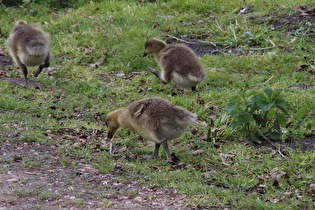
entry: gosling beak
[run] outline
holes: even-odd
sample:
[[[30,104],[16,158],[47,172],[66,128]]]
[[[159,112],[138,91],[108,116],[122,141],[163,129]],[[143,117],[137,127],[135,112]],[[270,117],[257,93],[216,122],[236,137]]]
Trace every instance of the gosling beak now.
[[[114,134],[112,132],[108,131],[107,140],[111,140],[113,138]]]
[[[143,58],[144,57],[148,55],[145,51],[143,54]]]

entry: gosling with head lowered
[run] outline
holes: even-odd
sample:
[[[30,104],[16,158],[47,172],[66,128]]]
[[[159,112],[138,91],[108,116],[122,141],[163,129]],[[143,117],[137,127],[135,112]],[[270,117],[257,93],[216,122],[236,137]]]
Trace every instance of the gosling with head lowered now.
[[[175,105],[164,99],[156,97],[142,99],[132,102],[129,106],[110,112],[105,119],[105,123],[108,129],[108,134],[107,139],[111,140],[113,136],[119,127],[133,131],[135,131],[147,140],[155,142],[155,149],[152,156],[154,157],[158,155],[159,150],[161,143],[166,153],[167,161],[172,163],[172,158],[169,150],[167,141],[178,138],[184,134],[188,128],[188,126],[194,123],[197,119],[197,115],[181,107]]]
[[[179,86],[186,88],[189,87],[194,91],[199,83],[206,79],[206,74],[202,64],[199,60],[195,52],[187,46],[183,44],[167,44],[163,41],[159,39],[153,38],[149,38],[145,43],[145,50],[143,56],[144,57],[149,54],[154,54],[155,58],[159,65],[161,69],[161,73],[151,67],[147,67],[148,70],[159,78],[162,83],[166,84],[172,81]]]
[[[27,66],[35,66],[39,65],[38,69],[34,75],[36,77],[40,74],[43,68],[49,67],[50,63],[50,52],[49,35],[42,30],[42,29],[37,26],[33,24],[27,24],[27,22],[23,20],[20,20],[16,22],[14,27],[6,43],[15,62],[22,70],[25,80],[25,84],[28,84],[27,76],[28,72]]]

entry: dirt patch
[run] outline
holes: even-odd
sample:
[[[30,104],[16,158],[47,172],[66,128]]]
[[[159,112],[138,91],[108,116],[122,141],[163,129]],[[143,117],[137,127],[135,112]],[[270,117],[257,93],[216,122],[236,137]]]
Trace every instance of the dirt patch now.
[[[199,56],[201,56],[207,54],[211,54],[215,55],[220,53],[220,49],[221,50],[224,48],[222,46],[218,46],[209,42],[207,42],[204,40],[210,36],[209,34],[202,34],[200,35],[192,35],[187,37],[186,35],[182,35],[174,36],[168,35],[167,38],[166,42],[169,44],[180,43],[184,44],[188,46],[192,49],[193,49],[195,53]]]
[[[296,13],[281,17],[280,18],[278,14],[269,14],[262,18],[262,23],[266,23],[271,25],[276,28],[280,28],[284,29],[289,32],[292,32],[296,34],[303,34],[308,35],[309,38],[315,38],[315,27],[311,25],[315,23],[315,9],[313,8],[308,8],[308,5],[304,4],[301,4],[299,9]],[[263,19],[265,19],[270,19],[267,21]]]
[[[301,23],[305,23],[306,24],[311,23],[315,23],[315,16],[310,14],[305,16],[302,16],[300,12],[299,14],[295,14],[291,15],[278,19],[270,21],[269,24],[273,25],[275,27],[281,27],[285,28],[289,31],[300,29],[301,25],[302,27]],[[311,31],[307,31],[307,33],[313,33],[315,29],[311,29]]]
[[[309,151],[315,150],[315,135],[309,135],[304,138],[298,139],[288,139],[283,142],[281,141],[271,141],[265,140],[260,144],[254,144],[257,146],[263,146],[268,147],[275,150],[284,150],[288,147],[295,149],[295,150],[304,152]]]
[[[0,162],[0,209],[57,209],[61,208],[74,209],[155,209],[188,209],[185,201],[186,195],[177,193],[176,188],[172,187],[161,188],[142,184],[140,180],[130,180],[120,181],[115,173],[103,173],[96,169],[85,160],[67,155],[63,156],[50,146],[44,145],[33,142],[13,142],[8,141],[0,143],[0,153],[1,157]]]
[[[9,81],[14,84],[25,85],[25,79],[23,78],[14,78],[4,77],[0,77],[0,80],[5,81]],[[45,86],[45,84],[37,81],[32,80],[28,78],[28,86],[33,86],[37,88],[42,87],[40,86]]]
[[[8,72],[11,71],[16,70],[17,67],[12,65],[14,64],[14,63],[12,58],[8,54],[4,52],[4,47],[3,49],[0,45],[0,80],[5,81],[9,81],[14,84],[25,85],[25,81],[24,78],[12,78],[7,76]],[[38,82],[28,78],[29,86],[39,87],[44,86],[44,84],[40,82]],[[22,75],[22,72],[21,73]]]
[[[300,150],[304,152],[308,150],[314,150],[315,148],[315,135],[309,135],[305,137],[305,138],[297,140],[287,140],[286,143],[289,147],[294,148]]]
[[[300,89],[305,89],[314,88],[315,86],[315,85],[312,85],[307,84],[303,85],[294,85],[290,86],[291,88]]]
[[[0,78],[6,76],[7,72],[12,71],[11,65],[13,64],[13,60],[6,54],[1,51],[2,49],[0,46]]]
[[[3,54],[0,53],[0,66],[2,67],[8,65],[12,65],[13,64],[13,60],[9,57],[7,55]]]

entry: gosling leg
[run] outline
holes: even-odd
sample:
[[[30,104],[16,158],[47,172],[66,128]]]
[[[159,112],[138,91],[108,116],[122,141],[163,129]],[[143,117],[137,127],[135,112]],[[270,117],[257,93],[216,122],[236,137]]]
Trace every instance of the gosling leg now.
[[[165,151],[167,159],[167,162],[172,163],[173,161],[172,162],[172,157],[170,153],[168,145],[166,140],[165,140],[161,143]]]
[[[159,77],[159,79],[163,84],[167,84],[168,83],[164,81],[161,76],[158,70],[155,69],[151,67],[147,66],[147,70],[154,74],[158,79]]]
[[[29,84],[28,83],[27,77],[28,73],[27,67],[23,64],[21,64],[22,71],[25,79],[25,85]]]
[[[156,157],[158,155],[159,151],[159,150],[161,143],[155,143],[155,149],[153,155],[152,153],[152,157]]]
[[[41,64],[38,68],[35,74],[34,73],[34,77],[38,77],[38,76],[41,72],[43,68],[48,68],[50,65],[50,55],[49,53],[45,60],[44,64]]]

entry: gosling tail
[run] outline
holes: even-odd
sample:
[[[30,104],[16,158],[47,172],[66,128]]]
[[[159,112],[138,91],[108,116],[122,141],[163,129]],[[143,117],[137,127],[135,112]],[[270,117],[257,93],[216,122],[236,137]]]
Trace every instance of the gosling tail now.
[[[34,56],[39,56],[47,54],[47,50],[48,48],[46,44],[40,41],[34,40],[32,41],[30,41],[30,42],[26,47],[27,52],[31,55]]]

